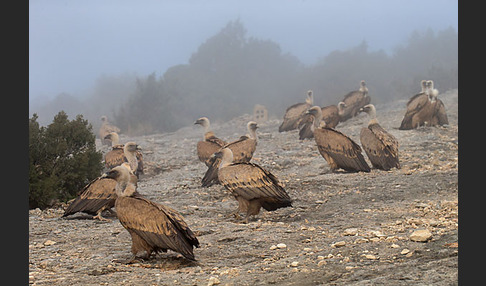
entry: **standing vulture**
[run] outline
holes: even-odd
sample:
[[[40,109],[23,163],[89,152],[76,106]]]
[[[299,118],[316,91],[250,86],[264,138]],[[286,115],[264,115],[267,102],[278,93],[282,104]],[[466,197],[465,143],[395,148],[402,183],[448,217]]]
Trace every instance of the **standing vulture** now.
[[[373,167],[387,171],[394,167],[398,169],[400,168],[398,149],[399,145],[397,139],[391,134],[381,127],[376,118],[376,110],[374,104],[367,104],[360,111],[365,112],[371,117],[367,127],[363,127],[360,134],[360,138],[361,144],[364,150],[371,162]]]
[[[77,198],[76,198],[69,204],[64,213],[63,217],[69,216],[78,212],[82,212],[93,215],[93,219],[108,220],[100,215],[105,209],[113,213],[112,209],[115,204],[116,195],[115,191],[116,181],[106,177],[101,176],[93,180],[81,190]],[[130,178],[130,182],[135,185],[137,184],[137,178],[130,169],[130,166],[126,162],[121,165],[122,166],[129,170]]]
[[[181,254],[186,258],[194,261],[193,247],[199,247],[199,241],[178,212],[161,204],[148,200],[136,191],[136,186],[130,182],[130,175],[127,169],[121,166],[117,166],[106,173],[102,176],[116,180],[116,184],[115,189],[117,197],[115,203],[118,218],[123,227],[130,233],[132,240],[132,246],[131,248],[132,256],[129,262],[136,260],[137,258],[148,259],[152,253],[156,253],[160,251],[165,252],[169,249]]]
[[[370,103],[371,99],[368,94],[368,89],[364,80],[361,80],[359,90],[350,92],[344,97],[343,101],[346,107],[344,109],[340,118],[340,122],[343,122],[355,116],[359,113],[359,109],[365,105]]]
[[[112,150],[111,150],[105,154],[105,167],[108,169],[112,169],[113,167],[121,165],[124,162],[128,162],[137,178],[138,178],[140,174],[143,174],[143,154],[141,148],[134,142],[129,142],[124,145],[119,143],[119,135],[115,132],[110,132],[104,139],[111,140],[112,144]]]
[[[300,122],[303,116],[309,107],[310,108],[313,104],[313,91],[309,90],[307,93],[307,97],[304,103],[298,103],[291,106],[286,109],[282,123],[279,127],[279,132],[290,131],[298,128]]]
[[[357,172],[361,171],[365,172],[369,172],[371,169],[363,157],[361,147],[350,138],[342,133],[332,128],[326,127],[326,122],[322,121],[324,127],[319,127],[322,116],[322,112],[320,106],[314,106],[307,111],[316,117],[314,119],[314,124],[312,127],[314,130],[314,136],[319,152],[327,162],[329,165],[331,170],[334,171],[340,168],[349,172]]]
[[[115,132],[119,133],[120,131],[120,129],[116,126],[110,123],[108,120],[107,116],[103,115],[101,118],[102,123],[99,129],[99,130],[98,134],[100,138],[103,145],[110,145],[110,144],[109,140],[105,139],[105,136],[109,134],[111,132]]]
[[[210,166],[210,162],[208,161],[212,154],[218,151],[222,146],[226,144],[226,142],[215,136],[213,131],[210,130],[210,120],[206,117],[202,117],[197,120],[193,123],[201,125],[204,129],[203,140],[197,143],[197,154],[200,161],[205,163],[207,167]]]
[[[280,208],[292,206],[291,199],[274,175],[257,164],[247,162],[233,163],[233,152],[228,148],[224,148],[215,154],[216,157],[221,158],[221,164],[219,165],[218,176],[219,180],[224,187],[232,193],[238,202],[238,206],[237,210],[230,214],[239,217],[239,211],[246,212],[246,217],[243,222],[248,223],[250,215],[257,215],[262,207],[268,211],[272,211]]]
[[[221,147],[218,151],[224,148],[228,148],[232,150],[233,154],[233,162],[237,163],[242,162],[249,162],[252,158],[257,146],[257,137],[256,130],[258,127],[257,123],[253,121],[248,121],[247,126],[248,134],[241,136],[238,140],[228,143]],[[207,171],[204,176],[202,180],[202,186],[207,187],[219,183],[218,178],[218,169],[221,159],[213,155],[209,160],[210,164]]]
[[[428,80],[430,81],[427,81],[427,89],[429,90],[430,94],[431,103],[433,104],[433,113],[430,120],[430,126],[435,126],[439,125],[440,126],[449,124],[448,119],[443,102],[439,99],[438,98],[438,94],[439,94],[438,90],[434,88],[434,84],[432,80]]]
[[[322,112],[322,120],[326,122],[327,126],[331,128],[335,128],[338,124],[340,119],[340,115],[343,114],[343,110],[345,106],[346,106],[344,102],[339,102],[338,105],[339,106],[333,105],[326,106],[321,108]],[[306,113],[299,127],[299,140],[303,140],[307,138],[313,138],[314,136],[312,127],[314,123],[314,117],[312,114]]]

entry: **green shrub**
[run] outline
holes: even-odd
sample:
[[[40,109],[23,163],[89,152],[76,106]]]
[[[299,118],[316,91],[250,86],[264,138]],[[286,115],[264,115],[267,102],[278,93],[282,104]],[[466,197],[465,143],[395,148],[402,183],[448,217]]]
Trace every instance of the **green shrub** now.
[[[84,120],[82,115],[77,115],[75,120],[69,121],[67,114],[61,110],[54,118],[52,123],[45,127],[41,127],[37,121],[38,117],[35,112],[29,122],[29,208],[45,208],[51,206],[56,202],[60,201],[64,202],[76,196],[79,191],[90,181],[100,175],[103,168],[102,161],[102,154],[96,150],[95,139],[91,124]]]

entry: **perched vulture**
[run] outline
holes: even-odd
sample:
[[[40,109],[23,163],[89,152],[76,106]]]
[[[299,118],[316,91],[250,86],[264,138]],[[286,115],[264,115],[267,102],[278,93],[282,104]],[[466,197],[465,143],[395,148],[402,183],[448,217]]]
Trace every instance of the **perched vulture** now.
[[[139,175],[144,173],[143,168],[143,154],[141,148],[137,144],[133,142],[129,142],[124,145],[119,143],[119,135],[115,132],[111,132],[104,138],[111,141],[112,145],[112,150],[111,150],[105,154],[105,166],[107,169],[111,169],[116,166],[120,165],[124,162],[128,162],[132,168],[132,170],[137,177],[139,177]]]
[[[121,166],[117,166],[106,173],[102,176],[116,180],[115,190],[117,195],[115,206],[118,218],[123,227],[128,231],[132,239],[132,246],[131,248],[132,256],[129,262],[136,260],[137,258],[148,259],[152,253],[165,252],[169,249],[181,254],[187,259],[194,261],[193,247],[199,247],[199,241],[178,212],[161,204],[151,201],[139,194],[136,190],[136,186],[130,182],[130,175],[127,169]]]
[[[338,124],[340,119],[340,113],[341,115],[345,106],[346,106],[344,102],[339,102],[338,106],[334,105],[326,106],[321,108],[322,112],[322,120],[326,122],[327,126],[331,128],[335,128]],[[314,117],[312,114],[306,113],[303,118],[299,126],[299,140],[303,140],[307,138],[313,138],[314,136],[312,127],[314,123]]]
[[[105,140],[105,136],[109,134],[111,132],[115,132],[119,133],[120,131],[120,129],[116,126],[108,122],[107,116],[104,116],[104,114],[101,118],[102,123],[100,127],[99,132],[98,134],[100,138],[103,145],[110,145],[110,141],[106,139]]]
[[[100,215],[105,209],[113,213],[112,209],[115,204],[116,195],[115,191],[116,181],[106,177],[101,176],[93,180],[83,188],[77,198],[70,203],[64,212],[63,217],[69,216],[78,212],[82,212],[93,215],[93,219],[108,220]],[[121,165],[129,171],[130,177],[130,182],[135,185],[137,184],[137,178],[130,169],[130,166],[126,162]]]
[[[355,116],[359,113],[359,109],[365,105],[370,103],[371,99],[368,94],[368,89],[364,80],[360,81],[360,86],[359,90],[350,92],[344,97],[343,101],[346,107],[344,109],[340,118],[340,122],[343,122]]]
[[[370,160],[374,168],[385,170],[389,170],[394,167],[399,169],[400,167],[398,152],[398,147],[399,145],[397,139],[391,134],[381,127],[376,118],[376,110],[374,104],[367,104],[360,111],[365,112],[371,117],[367,127],[363,127],[360,134],[360,139],[362,147]]]
[[[307,97],[304,103],[298,103],[291,106],[286,109],[282,123],[279,127],[279,132],[290,131],[298,128],[299,124],[302,119],[302,117],[305,113],[313,104],[313,91],[309,90],[307,93]]]
[[[334,129],[326,127],[326,122],[322,120],[323,126],[319,127],[322,116],[322,112],[320,106],[314,106],[307,111],[315,116],[313,128],[314,130],[314,136],[319,152],[327,162],[329,165],[331,170],[334,171],[340,168],[349,172],[358,172],[360,171],[369,172],[370,168],[363,156],[361,148],[359,145],[347,136],[340,132]]]
[[[257,146],[257,137],[256,130],[258,127],[257,123],[253,121],[248,121],[247,126],[248,134],[242,136],[237,140],[226,144],[217,151],[219,151],[223,148],[228,148],[232,150],[233,154],[233,162],[237,163],[242,162],[249,162],[252,158]],[[202,186],[207,187],[219,183],[218,178],[218,168],[221,162],[221,158],[215,157],[217,156],[212,156],[209,160],[210,164],[207,171],[204,176],[202,180]]]
[[[206,117],[201,117],[193,123],[198,124],[202,126],[204,130],[203,140],[197,143],[197,154],[200,161],[205,163],[207,167],[210,166],[210,162],[208,160],[211,156],[213,154],[219,150],[223,146],[227,143],[226,142],[215,136],[213,131],[210,130],[210,120]]]
[[[291,199],[274,175],[257,164],[247,162],[233,163],[233,152],[228,148],[224,148],[215,154],[215,156],[221,158],[221,164],[219,165],[218,176],[219,180],[224,187],[232,193],[238,202],[238,206],[237,210],[230,214],[239,217],[239,212],[246,212],[246,217],[243,222],[248,223],[250,215],[257,215],[262,207],[269,212],[280,208],[292,206]]]

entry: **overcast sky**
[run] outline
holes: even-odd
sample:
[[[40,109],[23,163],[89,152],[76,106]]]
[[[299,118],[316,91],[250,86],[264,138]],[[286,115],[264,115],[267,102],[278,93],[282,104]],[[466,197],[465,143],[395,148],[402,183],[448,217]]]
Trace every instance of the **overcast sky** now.
[[[31,100],[40,96],[51,98],[63,92],[78,96],[87,94],[101,75],[118,75],[126,72],[144,76],[155,72],[159,77],[171,66],[187,63],[190,57],[205,40],[216,34],[230,21],[239,19],[247,30],[247,36],[271,40],[279,44],[283,52],[292,54],[305,64],[312,64],[334,50],[344,50],[358,45],[365,39],[370,50],[384,49],[390,55],[396,46],[404,44],[412,31],[430,28],[436,31],[452,27],[458,32],[458,1],[444,0],[293,0],[147,0],[140,1],[130,0],[29,0],[29,96]]]

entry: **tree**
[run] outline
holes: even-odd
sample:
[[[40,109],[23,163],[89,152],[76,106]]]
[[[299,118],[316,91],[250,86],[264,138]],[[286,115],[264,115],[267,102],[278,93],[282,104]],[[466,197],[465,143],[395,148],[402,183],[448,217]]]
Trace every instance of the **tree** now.
[[[103,168],[102,161],[102,154],[96,150],[95,141],[95,136],[92,131],[92,126],[78,114],[75,119],[69,122],[67,114],[61,110],[54,118],[52,123],[45,127],[40,127],[37,121],[38,117],[35,113],[29,121],[29,208],[43,208],[51,206],[57,201],[66,201],[74,197],[89,182],[100,175]]]

